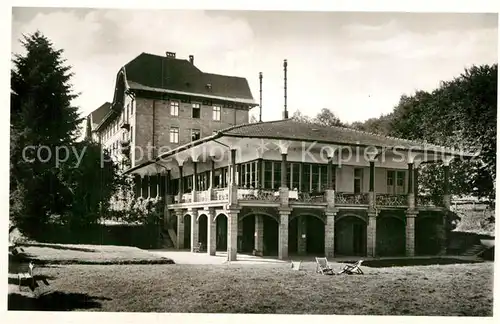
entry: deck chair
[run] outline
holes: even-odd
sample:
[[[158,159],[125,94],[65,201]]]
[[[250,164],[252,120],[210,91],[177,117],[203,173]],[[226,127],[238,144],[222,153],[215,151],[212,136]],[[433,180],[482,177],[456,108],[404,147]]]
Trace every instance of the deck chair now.
[[[20,272],[18,273],[19,285],[19,290],[21,290],[21,283],[23,279],[31,279],[32,282],[31,283],[33,286],[34,287],[35,285],[33,273],[34,264],[31,262],[29,262],[27,272]]]
[[[360,260],[354,264],[344,266],[343,269],[337,274],[341,274],[345,273],[350,275],[353,274],[364,274],[360,267],[363,261],[364,260]]]
[[[326,257],[324,257],[320,258],[316,257],[316,265],[317,263],[316,272],[319,273],[320,273],[324,275],[334,275],[335,273],[331,267],[330,266]]]
[[[292,261],[291,264],[291,269],[297,271],[299,271],[301,266],[302,261],[296,262]]]

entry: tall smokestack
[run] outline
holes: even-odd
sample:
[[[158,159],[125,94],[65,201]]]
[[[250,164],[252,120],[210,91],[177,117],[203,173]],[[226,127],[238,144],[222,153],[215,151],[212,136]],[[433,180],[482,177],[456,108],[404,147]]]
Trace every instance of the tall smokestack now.
[[[259,72],[260,91],[260,97],[259,114],[259,122],[262,122],[262,82],[263,76],[262,72]]]
[[[285,59],[283,64],[284,70],[284,104],[283,119],[288,119],[287,102],[287,60]]]

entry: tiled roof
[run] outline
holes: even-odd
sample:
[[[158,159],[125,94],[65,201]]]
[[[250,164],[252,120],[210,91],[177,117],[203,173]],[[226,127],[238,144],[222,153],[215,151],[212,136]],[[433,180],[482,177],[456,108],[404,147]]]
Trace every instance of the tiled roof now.
[[[131,89],[157,89],[172,90],[180,92],[211,96],[214,97],[242,99],[254,103],[252,94],[246,78],[205,73],[201,71],[193,64],[187,60],[173,58],[145,53],[142,53],[124,66],[127,80]]]
[[[106,102],[98,108],[92,112],[90,113],[92,122],[92,129],[95,129],[101,122],[106,116],[109,112],[111,108],[111,103],[107,102]]]
[[[443,147],[427,143],[380,135],[361,131],[349,128],[333,126],[325,126],[317,124],[306,123],[290,119],[274,121],[246,124],[230,127],[221,131],[220,133],[227,136],[246,137],[292,140],[313,141],[343,145],[360,145],[365,146],[388,147],[412,148],[416,150],[424,149],[442,151]],[[447,151],[453,151],[449,148],[443,148]]]

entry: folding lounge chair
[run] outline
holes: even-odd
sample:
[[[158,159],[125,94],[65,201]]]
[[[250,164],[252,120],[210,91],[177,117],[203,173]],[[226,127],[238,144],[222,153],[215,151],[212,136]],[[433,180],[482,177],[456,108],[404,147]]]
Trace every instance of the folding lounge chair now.
[[[202,244],[200,241],[195,247],[194,245],[193,252],[200,253],[202,249]]]
[[[351,274],[364,274],[360,267],[363,261],[364,260],[359,260],[359,261],[352,265],[347,265],[337,274],[344,274],[342,273]]]
[[[24,279],[31,279],[32,282],[31,283],[33,286],[34,288],[34,279],[33,272],[34,264],[31,262],[29,262],[27,272],[20,272],[18,273],[19,285],[19,290],[21,290],[21,281]]]
[[[316,257],[316,264],[317,262],[316,272],[325,275],[334,275],[335,273],[331,267],[330,266],[326,257],[320,258]]]
[[[291,266],[292,270],[299,271],[301,266],[302,261],[296,262],[292,261],[291,264]]]

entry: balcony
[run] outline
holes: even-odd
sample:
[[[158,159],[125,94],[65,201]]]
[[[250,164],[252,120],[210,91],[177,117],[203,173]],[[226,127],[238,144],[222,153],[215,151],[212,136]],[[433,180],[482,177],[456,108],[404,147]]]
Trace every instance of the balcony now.
[[[443,205],[444,205],[442,200],[441,197],[427,196],[422,196],[422,195],[417,197],[416,205],[418,206],[427,207],[443,207]]]
[[[345,205],[349,206],[356,205],[368,205],[369,203],[369,193],[353,193],[339,192],[335,192],[335,204],[338,205]]]
[[[279,196],[279,192],[271,191],[273,190],[253,189],[238,189],[238,200],[246,201],[250,201],[254,200],[259,201],[268,201],[275,202],[279,201],[280,197]]]
[[[120,125],[121,128],[126,130],[129,131],[130,131],[130,124],[128,120],[125,121],[125,120],[121,122]]]
[[[121,149],[121,153],[125,155],[128,155],[130,152],[130,140],[122,140],[120,141]]]
[[[368,208],[371,203],[378,208],[408,208],[408,194],[375,194],[375,201],[371,202],[370,193],[331,192],[334,196],[334,205],[341,208],[358,207]],[[173,204],[202,203],[217,204],[221,202],[228,202],[230,193],[228,187],[202,191],[197,191],[190,193],[184,193],[179,202],[179,195],[173,196]],[[280,203],[280,192],[275,190],[253,189],[247,189],[237,188],[237,199],[241,202],[252,202],[261,203]],[[311,193],[294,190],[288,190],[289,203],[293,205],[308,205],[325,206],[331,198],[326,199],[328,192],[319,192]],[[416,199],[416,207],[430,207],[441,208],[443,205],[439,197],[418,196]]]
[[[408,205],[408,196],[405,194],[376,194],[376,204],[377,206],[386,207],[404,207]]]

